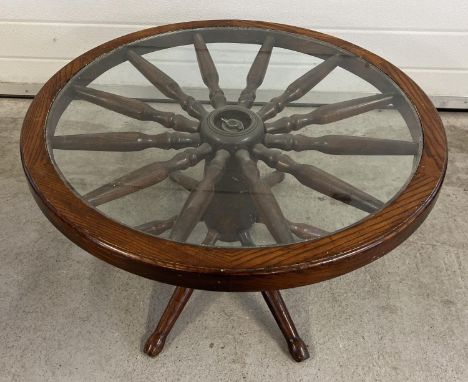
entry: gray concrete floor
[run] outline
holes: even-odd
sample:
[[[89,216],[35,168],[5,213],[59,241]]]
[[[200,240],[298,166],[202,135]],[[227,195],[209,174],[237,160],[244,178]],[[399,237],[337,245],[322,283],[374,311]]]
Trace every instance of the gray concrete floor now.
[[[2,99],[0,106],[0,381],[220,381],[468,381],[467,247],[468,215],[468,113],[443,113],[449,141],[450,160],[447,178],[437,204],[428,219],[416,233],[398,248],[377,262],[334,280],[310,286],[284,291],[284,296],[303,338],[310,346],[312,358],[300,364],[292,362],[277,327],[258,293],[232,293],[196,292],[174,328],[163,353],[157,359],[150,359],[141,352],[142,344],[162,312],[173,287],[150,281],[117,269],[98,260],[71,243],[48,222],[33,201],[21,169],[18,146],[21,123],[30,101]]]

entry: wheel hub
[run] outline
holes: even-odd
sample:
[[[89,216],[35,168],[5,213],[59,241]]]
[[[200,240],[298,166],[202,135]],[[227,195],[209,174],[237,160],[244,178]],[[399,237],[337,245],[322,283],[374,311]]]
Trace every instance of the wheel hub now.
[[[201,124],[200,133],[203,141],[207,142],[216,149],[222,148],[232,152],[234,152],[241,148],[246,148],[262,141],[265,133],[263,122],[259,116],[251,110],[241,106],[235,105],[229,105],[217,109],[208,114]]]

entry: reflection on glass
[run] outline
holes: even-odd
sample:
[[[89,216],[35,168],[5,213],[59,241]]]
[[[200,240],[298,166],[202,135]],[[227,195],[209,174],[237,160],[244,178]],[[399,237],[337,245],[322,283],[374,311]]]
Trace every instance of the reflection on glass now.
[[[86,67],[72,79],[56,99],[47,125],[49,149],[59,172],[76,193],[107,216],[146,233],[175,241],[214,246],[268,246],[315,239],[352,225],[381,209],[403,189],[418,161],[421,135],[418,118],[404,95],[390,79],[367,63],[343,50],[309,38],[283,32],[233,28],[209,28],[170,33],[137,42],[111,52]]]

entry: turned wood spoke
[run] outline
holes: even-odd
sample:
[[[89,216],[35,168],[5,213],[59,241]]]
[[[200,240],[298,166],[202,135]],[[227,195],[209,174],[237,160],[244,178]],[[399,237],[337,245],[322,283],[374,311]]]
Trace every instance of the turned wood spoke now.
[[[193,229],[200,220],[213,197],[215,190],[215,185],[220,178],[224,170],[226,162],[230,155],[228,151],[224,150],[218,150],[213,158],[205,168],[205,173],[204,177],[192,192],[183,207],[170,234],[170,238],[177,241],[186,241]]]
[[[224,93],[219,86],[219,76],[215,65],[203,38],[201,34],[197,33],[194,36],[194,45],[200,71],[203,81],[208,88],[210,101],[214,108],[218,108],[226,105],[226,99]]]
[[[138,70],[156,87],[165,95],[170,98],[176,100],[187,113],[196,118],[201,119],[208,113],[201,103],[185,93],[181,88],[178,83],[165,73],[138,54],[132,50],[128,50],[127,55],[129,62]]]
[[[173,171],[185,169],[195,165],[210,154],[212,150],[210,144],[204,143],[197,148],[189,148],[182,152],[177,154],[169,160],[160,162],[155,162],[135,170],[84,195],[83,198],[93,205],[96,206],[113,200],[135,192],[158,183],[165,179]]]
[[[292,150],[296,151],[313,150],[319,151],[323,153],[335,155],[416,155],[419,146],[413,142],[397,140],[383,139],[341,135],[328,135],[316,138],[298,134],[294,135],[290,134],[265,134],[264,145],[271,148],[278,148],[284,150]]]
[[[138,226],[135,226],[134,229],[138,230],[154,235],[159,235],[163,233],[172,228],[174,224],[177,217],[176,215],[169,218],[170,219],[160,220],[156,220],[148,222]]]
[[[193,132],[197,131],[198,122],[187,118],[181,115],[170,112],[166,112],[155,109],[143,101],[114,94],[107,92],[81,86],[75,85],[73,89],[76,95],[81,99],[135,119],[145,121],[155,121],[168,128],[178,131]]]
[[[209,229],[204,239],[201,244],[203,245],[207,245],[208,246],[216,244],[217,241],[219,237],[219,232],[215,230],[211,229]]]
[[[283,110],[286,105],[291,102],[300,98],[306,94],[329,74],[332,70],[338,66],[341,60],[341,56],[337,54],[329,58],[310,70],[290,84],[280,96],[273,98],[257,112],[264,121],[270,119]]]
[[[241,93],[238,100],[239,105],[249,108],[251,107],[256,97],[256,90],[259,88],[263,81],[267,70],[274,44],[274,40],[272,36],[267,36],[264,42],[256,56],[248,73],[246,81],[246,87]]]
[[[149,135],[138,132],[110,132],[108,133],[82,134],[74,135],[56,136],[52,137],[52,145],[53,149],[72,150],[109,151],[125,152],[130,151],[139,151],[149,148],[178,149],[188,147],[197,147],[200,143],[200,137],[198,133],[165,133],[154,135]]]
[[[295,234],[298,237],[305,240],[309,240],[324,236],[330,233],[317,227],[312,226],[305,223],[295,223],[288,220],[288,222],[291,232]]]
[[[189,191],[191,191],[195,189],[199,182],[199,181],[185,174],[184,174],[180,171],[173,171],[169,176],[170,179],[184,188]]]
[[[236,158],[239,162],[250,192],[250,194],[255,203],[261,219],[267,227],[272,235],[278,243],[290,243],[294,241],[287,222],[276,199],[267,183],[261,177],[257,165],[246,150],[242,149],[235,154]]]
[[[246,230],[239,232],[239,241],[240,241],[242,246],[245,247],[255,247],[255,244],[251,236],[250,231]]]
[[[321,106],[309,113],[303,114],[295,114],[288,117],[284,117],[270,123],[265,123],[265,128],[268,133],[286,133],[291,131],[300,129],[311,124],[327,124],[355,116],[373,110],[384,107],[390,104],[394,101],[395,96],[391,94],[379,94],[372,96],[359,98],[355,99]]]
[[[340,179],[314,166],[298,163],[288,156],[277,150],[269,149],[258,143],[253,150],[254,156],[263,161],[269,166],[278,170],[289,173],[295,177],[302,184],[330,197],[370,213],[374,212],[382,208],[384,203],[363,191]]]
[[[284,172],[274,171],[265,176],[263,179],[267,184],[270,188],[280,183],[284,180],[285,176]]]

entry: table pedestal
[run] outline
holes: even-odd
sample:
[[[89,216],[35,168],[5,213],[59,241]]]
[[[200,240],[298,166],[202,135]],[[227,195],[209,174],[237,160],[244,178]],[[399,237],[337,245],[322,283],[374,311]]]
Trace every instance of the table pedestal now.
[[[295,361],[299,362],[303,361],[309,357],[309,353],[306,345],[299,335],[281,295],[279,291],[275,290],[271,291],[263,291],[262,294],[268,306],[285,338],[288,345],[289,351]],[[145,353],[152,357],[156,356],[162,351],[167,337],[192,294],[193,289],[189,288],[177,287],[171,297],[167,306],[160,319],[156,328],[147,341],[144,347]]]

